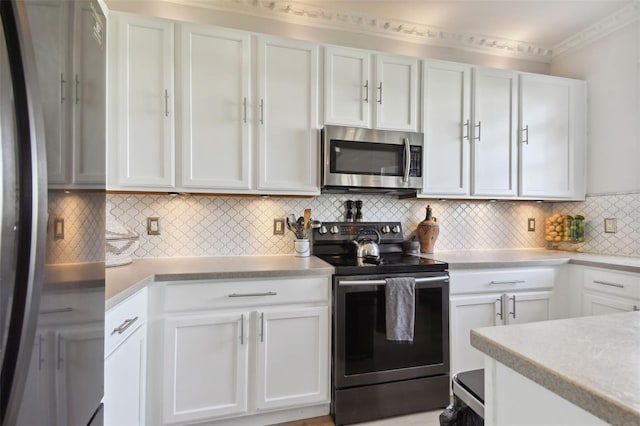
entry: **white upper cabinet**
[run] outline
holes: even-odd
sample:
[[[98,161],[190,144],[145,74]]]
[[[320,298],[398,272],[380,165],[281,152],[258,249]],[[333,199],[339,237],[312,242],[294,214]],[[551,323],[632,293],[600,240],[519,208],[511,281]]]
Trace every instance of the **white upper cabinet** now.
[[[526,197],[541,197],[585,199],[585,171],[586,119],[585,114],[586,106],[585,83],[581,81],[539,75],[521,74],[520,82],[520,195]]]
[[[262,191],[298,191],[314,194],[319,194],[318,152],[319,132],[317,120],[318,88],[318,45],[309,43],[270,37],[259,37],[257,47],[257,93],[255,114],[257,114],[258,176],[257,188]]]
[[[424,142],[423,193],[437,195],[458,195],[463,196],[469,194],[469,167],[470,107],[471,67],[466,65],[435,61],[425,61],[423,68],[423,86]]]
[[[246,190],[250,188],[250,97],[250,35],[246,33],[185,24],[180,26],[180,61],[182,105],[182,187],[187,188],[210,188],[229,189],[234,188]]]
[[[113,88],[109,93],[116,98],[111,105],[113,117],[109,149],[110,168],[109,189],[117,189],[121,187],[140,187],[150,189],[170,189],[174,187],[174,96],[173,83],[174,73],[173,24],[169,21],[130,15],[122,15],[113,20],[116,24],[110,33],[117,52],[111,55],[115,69],[110,82]]]
[[[473,175],[472,182],[472,195],[488,197],[495,196],[516,196],[517,190],[517,72],[480,68],[475,68],[473,74],[473,93],[472,166]]]
[[[367,127],[381,129],[418,131],[418,107],[419,91],[418,76],[419,64],[418,59],[400,56],[375,54],[362,50],[334,47],[325,47],[325,124]]]

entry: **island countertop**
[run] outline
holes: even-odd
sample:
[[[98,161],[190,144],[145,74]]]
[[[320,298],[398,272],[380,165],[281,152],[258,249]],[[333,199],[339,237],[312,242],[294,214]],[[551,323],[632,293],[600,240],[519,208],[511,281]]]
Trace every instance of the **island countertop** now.
[[[471,342],[472,346],[515,371],[610,424],[623,425],[640,424],[640,312],[625,313],[556,320],[523,324],[475,329],[471,331]]]

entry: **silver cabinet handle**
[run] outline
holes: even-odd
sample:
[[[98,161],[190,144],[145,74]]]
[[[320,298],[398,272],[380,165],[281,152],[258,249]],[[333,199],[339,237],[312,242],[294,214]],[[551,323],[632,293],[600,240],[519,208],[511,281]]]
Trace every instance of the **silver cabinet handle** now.
[[[496,299],[496,302],[499,302],[499,311],[495,314],[501,319],[499,320],[503,320],[502,299],[502,297]],[[494,304],[495,306],[495,301]]]
[[[260,124],[264,124],[264,101],[262,98],[260,101]]]
[[[410,146],[409,139],[405,137],[404,139],[403,137],[404,151],[405,161],[404,168],[404,172],[402,182],[408,182],[409,180],[411,161]]]
[[[525,280],[510,280],[508,281],[490,281],[489,284],[492,285],[497,285],[514,284],[518,284],[525,283]]]
[[[122,334],[138,320],[140,318],[137,316],[135,317],[130,319],[126,319],[121,325],[117,327],[112,330],[111,335],[118,334]]]
[[[264,342],[264,312],[262,312],[260,316],[261,320],[261,327],[260,338],[260,342]]]
[[[369,103],[369,82],[367,79],[364,85],[365,93],[365,95],[364,102]]]
[[[379,280],[340,280],[337,284],[341,286],[356,285],[384,285],[387,283],[383,278]],[[439,276],[435,277],[416,278],[415,283],[420,283],[433,282],[438,281],[449,282],[448,276]]]
[[[465,140],[469,140],[469,130],[470,120],[467,119],[465,123],[463,125],[463,139]],[[466,133],[465,131],[466,129]]]
[[[240,344],[243,345],[244,345],[244,314],[241,314],[241,322],[240,339]]]
[[[277,292],[268,291],[270,292],[254,293],[233,293],[228,295],[228,297],[232,298],[237,297],[252,297],[269,296],[273,296],[277,295]]]
[[[379,92],[379,96],[378,103],[381,104],[382,104],[382,92],[383,88],[382,83],[381,81],[378,88]]]
[[[511,314],[513,319],[516,319],[516,295],[514,295],[508,299],[513,301],[512,307],[513,305],[513,311],[508,313]]]
[[[247,121],[247,99],[248,98],[244,97],[243,102],[243,122],[246,123]]]
[[[624,288],[624,285],[616,283],[607,282],[605,281],[593,280],[594,283],[597,284],[613,287],[620,288]]]
[[[168,91],[169,90],[165,89],[165,116],[168,117],[169,115],[169,96]]]
[[[477,133],[477,137],[473,138],[476,140],[479,142],[480,142],[481,138],[481,121],[478,121],[478,124],[473,127],[476,127],[478,129]]]
[[[60,103],[63,104],[65,99],[64,94],[64,85],[66,82],[65,78],[64,80],[64,76],[61,72],[60,77]]]
[[[522,130],[523,133],[526,133],[526,138],[523,137],[522,143],[526,143],[528,146],[529,142],[529,129],[527,124]]]
[[[45,315],[59,313],[66,313],[71,312],[74,310],[70,307],[67,307],[63,308],[59,308],[47,310],[44,310],[40,311],[40,315]]]
[[[79,86],[80,82],[77,73],[75,76],[75,104],[78,104],[79,102]]]
[[[60,334],[58,334],[57,337],[57,356],[56,367],[59,371],[62,367],[63,360],[61,347],[64,340]]]
[[[42,335],[38,335],[38,369],[40,372],[45,361],[43,357],[42,350],[43,343],[45,339]]]

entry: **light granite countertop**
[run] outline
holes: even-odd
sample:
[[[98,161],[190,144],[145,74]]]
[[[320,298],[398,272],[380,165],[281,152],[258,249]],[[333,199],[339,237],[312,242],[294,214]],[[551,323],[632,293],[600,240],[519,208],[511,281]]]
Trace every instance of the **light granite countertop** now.
[[[106,268],[106,308],[109,309],[136,292],[141,288],[153,282],[168,281],[263,277],[308,275],[332,275],[334,270],[332,266],[316,257],[298,257],[287,255],[280,256],[230,256],[139,259],[128,265],[110,268]]]
[[[526,377],[607,422],[616,425],[640,425],[640,312],[625,313],[575,318],[497,327],[479,328],[471,331],[471,345]]]

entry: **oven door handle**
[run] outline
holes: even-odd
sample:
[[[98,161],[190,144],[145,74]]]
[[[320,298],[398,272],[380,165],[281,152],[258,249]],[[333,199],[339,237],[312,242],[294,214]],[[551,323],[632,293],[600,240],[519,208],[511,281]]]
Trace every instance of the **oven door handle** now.
[[[338,283],[339,286],[368,285],[385,285],[386,281],[383,279],[376,280],[339,280]],[[449,282],[449,278],[445,276],[438,276],[436,277],[430,277],[416,278],[415,280],[416,284],[421,283],[434,282],[438,281]]]
[[[409,139],[405,137],[404,139],[403,137],[404,151],[404,170],[402,182],[405,183],[409,181],[410,169],[411,164],[410,145]]]

